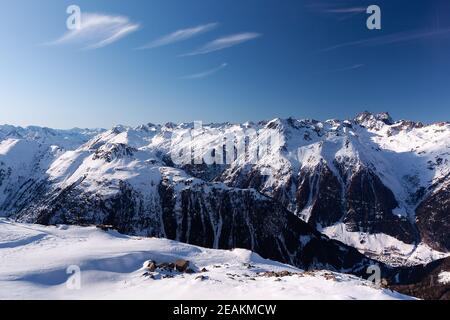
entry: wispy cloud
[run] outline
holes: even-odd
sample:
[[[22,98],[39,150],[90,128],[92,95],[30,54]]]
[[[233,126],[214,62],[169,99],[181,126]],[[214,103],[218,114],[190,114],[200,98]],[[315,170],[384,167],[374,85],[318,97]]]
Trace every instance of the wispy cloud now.
[[[182,55],[185,56],[191,56],[205,54],[221,50],[232,47],[237,45],[257,38],[262,34],[246,32],[248,33],[241,33],[223,37],[217,39],[210,42],[206,44],[202,47],[190,53]]]
[[[366,12],[367,8],[361,7],[349,7],[345,8],[341,8],[329,9],[325,12],[336,15],[338,20],[340,21],[344,21]]]
[[[366,9],[368,8],[362,7],[348,7],[344,8],[333,8],[323,9],[323,12],[330,13],[344,14],[351,13],[359,13],[366,12]]]
[[[217,67],[203,72],[190,75],[181,77],[180,79],[199,79],[204,78],[210,76],[227,67],[229,65],[226,63],[224,63]]]
[[[346,20],[355,16],[362,13],[366,12],[367,7],[359,6],[350,6],[346,3],[341,2],[341,3],[335,1],[334,3],[328,2],[315,1],[306,5],[307,8],[318,13],[323,14],[327,14],[336,18],[341,21]]]
[[[174,32],[159,38],[146,45],[137,49],[147,49],[159,47],[164,46],[171,44],[189,39],[201,34],[209,31],[217,27],[218,23],[208,23],[210,24],[200,25],[195,27],[184,29],[178,30]]]
[[[130,22],[129,18],[124,16],[116,16],[93,13],[82,13],[81,18],[81,24],[79,29],[69,30],[57,40],[47,43],[47,45],[59,45],[70,44],[79,45],[84,49],[96,49],[104,47],[113,43],[138,30],[140,26],[138,24]]]
[[[349,71],[359,69],[365,67],[365,64],[353,64],[355,65],[348,66],[346,67],[329,70],[320,73],[320,74],[331,73],[335,73]]]
[[[379,46],[392,44],[435,37],[442,36],[450,36],[450,27],[445,29],[427,30],[421,30],[410,32],[403,32],[395,33],[388,35],[354,41],[337,44],[324,49],[320,50],[320,52],[325,52],[347,47],[362,46]]]

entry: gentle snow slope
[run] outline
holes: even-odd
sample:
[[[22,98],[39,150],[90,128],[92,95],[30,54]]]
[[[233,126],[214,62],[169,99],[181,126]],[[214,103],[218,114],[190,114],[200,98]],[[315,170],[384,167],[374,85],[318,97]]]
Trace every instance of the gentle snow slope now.
[[[130,237],[113,232],[104,232],[94,227],[48,227],[15,223],[0,219],[0,299],[258,299],[408,299],[408,297],[386,290],[380,290],[373,287],[367,282],[351,276],[320,271],[304,273],[300,270],[290,266],[264,259],[250,251],[238,249],[231,251],[206,249],[163,239]],[[162,274],[156,275],[156,281],[143,275],[146,271],[141,267],[145,261],[172,262],[180,258],[189,260],[197,273],[189,274],[173,273],[173,278],[162,278]],[[68,289],[66,284],[68,277],[66,270],[71,265],[79,266],[81,270],[81,286],[79,290]],[[258,277],[258,272],[284,270],[299,274],[281,278]],[[207,272],[197,272],[205,267]],[[201,274],[205,279],[198,279]]]

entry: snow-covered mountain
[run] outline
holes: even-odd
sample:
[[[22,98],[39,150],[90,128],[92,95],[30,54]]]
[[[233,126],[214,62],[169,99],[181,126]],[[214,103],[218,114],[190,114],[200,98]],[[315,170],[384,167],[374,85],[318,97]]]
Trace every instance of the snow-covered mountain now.
[[[282,205],[252,189],[231,188],[220,182],[214,183],[194,178],[182,170],[168,165],[167,158],[158,147],[145,147],[148,136],[147,130],[117,127],[98,136],[75,150],[57,154],[44,153],[35,166],[36,158],[22,157],[23,161],[29,161],[28,165],[17,166],[14,155],[23,152],[19,145],[27,140],[5,140],[0,146],[5,145],[4,161],[6,174],[2,186],[5,199],[1,208],[3,213],[20,221],[44,224],[74,224],[78,225],[101,224],[112,225],[124,234],[162,237],[206,247],[231,249],[238,247],[251,249],[269,258],[307,268],[314,266],[362,274],[371,261],[353,249],[327,238],[286,210]],[[15,164],[15,169],[10,168],[7,164]]]
[[[351,120],[330,120],[322,122],[313,120],[279,119],[257,123],[231,124],[209,124],[198,128],[193,124],[142,125],[136,128],[118,126],[110,130],[61,131],[37,128],[26,129],[5,127],[0,128],[0,214],[24,222],[47,224],[109,224],[126,234],[163,237],[206,247],[227,249],[237,247],[250,249],[268,258],[289,263],[304,268],[321,265],[341,270],[355,270],[368,263],[364,256],[338,242],[330,240],[318,231],[358,249],[362,253],[392,264],[411,264],[426,263],[448,255],[450,222],[450,179],[450,123],[438,123],[429,125],[408,121],[393,121],[388,114],[363,113]],[[193,156],[193,162],[176,162],[174,156]],[[265,151],[260,146],[275,136],[276,140]],[[216,164],[207,164],[211,158],[216,159]],[[238,153],[239,146],[245,150],[244,154]],[[234,149],[226,148],[231,141]]]
[[[116,232],[105,232],[92,226],[86,228],[62,225],[51,227],[13,223],[0,218],[0,299],[151,299],[155,300],[176,299],[259,299],[263,300],[294,299],[412,299],[407,296],[385,289],[378,288],[372,283],[353,276],[327,271],[308,272],[285,264],[264,259],[250,251],[241,249],[227,250],[207,249],[164,239],[122,236]],[[179,272],[170,265],[181,259],[189,263],[189,272]]]
[[[237,162],[218,178],[234,187],[252,187],[276,199],[301,218],[327,234],[351,245],[358,243],[361,249],[381,253],[379,249],[387,249],[388,243],[411,257],[421,243],[436,250],[448,252],[449,248],[450,209],[448,205],[448,191],[450,167],[450,123],[440,123],[429,125],[407,121],[394,122],[387,113],[375,115],[364,112],[351,121],[330,120],[323,122],[311,120],[277,119],[262,125],[258,130],[276,129],[282,133],[283,139],[279,154],[250,166]],[[375,241],[371,235],[377,235],[380,241]]]
[[[23,139],[29,141],[34,141],[47,146],[56,146],[62,149],[69,150],[75,149],[97,135],[105,131],[104,129],[82,129],[76,128],[69,130],[63,130],[32,126],[26,128],[8,125],[0,125],[0,140],[13,139]]]

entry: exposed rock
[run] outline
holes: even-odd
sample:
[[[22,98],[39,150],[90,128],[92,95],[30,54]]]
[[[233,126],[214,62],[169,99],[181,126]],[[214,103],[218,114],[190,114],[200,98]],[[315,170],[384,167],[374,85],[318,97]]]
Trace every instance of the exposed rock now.
[[[206,276],[202,275],[198,276],[194,279],[198,280],[203,281],[210,279]]]
[[[392,236],[406,243],[413,243],[417,241],[416,234],[414,228],[406,217],[401,218],[393,214],[393,209],[399,206],[392,191],[385,187],[378,176],[369,170],[363,170],[354,174],[351,180],[347,193],[347,212],[343,220],[347,225],[349,231],[360,232],[362,230],[369,233],[384,233]]]
[[[154,272],[156,270],[157,266],[155,262],[151,261],[147,261],[144,265],[144,268],[149,271],[152,272]]]
[[[285,271],[278,272],[272,271],[263,272],[258,274],[259,277],[274,277],[279,278],[292,276],[297,274],[299,273],[293,273],[285,270]]]
[[[175,262],[175,267],[177,271],[182,272],[186,272],[188,269],[190,262],[182,259],[180,259]]]
[[[110,225],[97,225],[96,227],[104,231],[116,230],[114,228],[114,226]]]
[[[162,271],[167,271],[171,272],[175,270],[175,264],[173,263],[163,262],[165,263],[161,263],[157,265],[157,269],[164,270]]]
[[[433,248],[440,251],[446,252],[450,251],[450,183],[444,187],[426,197],[425,199],[416,210],[417,215],[416,222],[423,241]]]
[[[330,273],[326,273],[322,275],[326,280],[329,280],[336,281],[336,276],[334,274]]]
[[[148,270],[152,272],[156,270],[156,264],[155,263],[151,263],[148,267]]]

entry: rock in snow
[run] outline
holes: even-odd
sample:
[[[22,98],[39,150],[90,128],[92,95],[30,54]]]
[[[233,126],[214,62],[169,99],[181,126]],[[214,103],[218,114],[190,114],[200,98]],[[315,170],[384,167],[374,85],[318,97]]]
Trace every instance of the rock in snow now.
[[[178,259],[175,263],[175,267],[177,271],[181,272],[185,272],[188,269],[190,262],[183,259]]]

